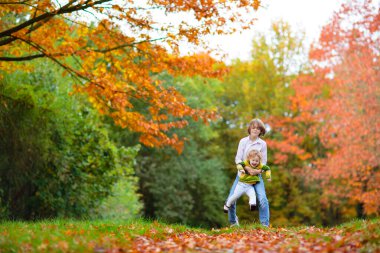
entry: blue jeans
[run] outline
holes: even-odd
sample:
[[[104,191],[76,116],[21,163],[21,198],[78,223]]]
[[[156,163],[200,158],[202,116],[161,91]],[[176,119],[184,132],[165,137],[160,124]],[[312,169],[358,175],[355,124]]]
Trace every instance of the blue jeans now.
[[[265,190],[264,182],[261,176],[259,174],[260,182],[254,185],[253,186],[255,190],[258,199],[259,205],[258,204],[259,210],[259,217],[261,224],[265,226],[269,226],[269,220],[270,216],[269,211],[269,205]],[[233,203],[229,209],[228,213],[228,217],[230,224],[235,224],[237,219],[236,212],[236,203]],[[239,180],[238,174],[231,188],[229,195],[229,197],[234,193],[235,189],[236,186]]]

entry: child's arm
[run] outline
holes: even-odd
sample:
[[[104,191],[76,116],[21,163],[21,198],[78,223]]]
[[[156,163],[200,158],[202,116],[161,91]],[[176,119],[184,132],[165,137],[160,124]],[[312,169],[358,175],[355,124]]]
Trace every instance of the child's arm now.
[[[268,181],[271,181],[271,171],[269,166],[265,165],[263,165],[262,170],[265,171],[265,176]]]
[[[240,162],[242,163],[238,163],[236,166],[237,170],[243,174],[245,174],[244,166],[244,162]]]
[[[248,161],[244,161],[239,163],[242,167],[243,169],[243,173],[247,174],[251,174],[250,173],[246,168],[251,168]]]

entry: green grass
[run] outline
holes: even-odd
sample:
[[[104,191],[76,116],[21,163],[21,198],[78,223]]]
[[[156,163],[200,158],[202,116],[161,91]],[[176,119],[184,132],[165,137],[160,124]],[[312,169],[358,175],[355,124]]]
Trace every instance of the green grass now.
[[[257,224],[247,225],[237,228],[214,229],[210,230],[197,228],[193,228],[182,225],[168,225],[164,223],[156,221],[148,221],[140,219],[134,220],[90,220],[86,221],[72,220],[46,220],[35,222],[6,221],[0,223],[0,252],[103,252],[107,249],[121,248],[126,251],[131,248],[135,238],[142,236],[156,240],[164,240],[177,234],[187,232],[204,234],[214,236],[229,233],[242,234],[259,229],[270,234],[281,233],[292,239],[286,247],[297,247],[301,240],[309,242],[324,244],[329,243],[333,240],[335,247],[340,247],[339,243],[345,243],[352,240],[353,242],[358,243],[362,246],[363,252],[375,252],[380,250],[380,218],[369,220],[357,220],[332,228],[301,227],[283,228],[265,228]],[[344,240],[336,240],[337,236],[344,238]]]
[[[0,252],[17,252],[24,251],[37,252],[44,251],[49,252],[53,251],[60,252],[64,252],[68,250],[78,252],[88,252],[97,247],[111,247],[115,245],[127,248],[133,239],[138,236],[144,235],[153,238],[163,238],[166,233],[179,233],[189,229],[185,226],[177,225],[168,226],[162,223],[139,220],[120,221],[114,220],[93,220],[89,221],[67,220],[44,220],[36,222],[17,222],[8,221],[0,223]]]

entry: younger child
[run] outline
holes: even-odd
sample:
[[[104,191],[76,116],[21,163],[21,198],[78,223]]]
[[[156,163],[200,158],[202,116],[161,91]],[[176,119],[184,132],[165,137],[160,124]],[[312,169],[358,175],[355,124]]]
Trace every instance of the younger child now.
[[[246,160],[238,164],[237,165],[238,172],[240,178],[238,183],[233,194],[228,198],[226,203],[224,206],[224,212],[227,213],[231,205],[237,201],[237,199],[241,197],[244,193],[248,195],[250,208],[251,211],[256,210],[256,194],[254,188],[251,186],[261,181],[258,175],[250,175],[245,171],[244,167],[250,167],[254,169],[258,169],[265,172],[266,179],[271,182],[271,172],[269,166],[261,164],[262,156],[259,150],[251,150],[247,155]]]

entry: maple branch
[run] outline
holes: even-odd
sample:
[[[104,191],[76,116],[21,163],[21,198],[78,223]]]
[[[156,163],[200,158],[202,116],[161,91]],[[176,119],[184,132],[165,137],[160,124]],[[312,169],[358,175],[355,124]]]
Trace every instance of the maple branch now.
[[[76,0],[72,0],[64,6],[60,9],[59,9],[55,12],[47,12],[37,17],[31,19],[19,25],[2,32],[0,32],[0,37],[11,36],[12,34],[13,33],[18,31],[35,23],[45,19],[50,18],[61,13],[63,9],[70,6]]]
[[[162,38],[158,38],[149,40],[138,41],[138,42],[124,44],[116,46],[111,48],[99,49],[84,49],[76,50],[76,51],[71,54],[74,55],[84,50],[88,52],[106,53],[109,52],[127,47],[132,47],[135,45],[141,44],[143,43],[157,41],[166,39],[168,37],[160,37]],[[40,54],[30,55],[26,56],[16,57],[0,57],[0,61],[9,61],[7,62],[16,61],[25,61],[32,60],[38,58],[46,57],[48,56],[45,52]],[[50,54],[49,56],[52,57],[56,57],[68,55],[64,53],[56,53],[54,54]],[[12,37],[13,40],[20,39],[29,45],[32,45],[29,43],[27,43],[27,41],[17,37]]]
[[[30,41],[24,40],[21,38],[17,38],[23,41],[29,45],[37,49],[37,50],[41,52],[41,54],[39,55],[34,55],[36,56],[43,57],[47,57],[56,63],[68,72],[75,78],[80,82],[82,81],[78,78],[80,78],[94,84],[99,87],[103,89],[107,89],[104,86],[98,83],[93,81],[92,79],[82,75],[75,70],[68,66],[62,63],[57,59],[53,56],[58,56],[58,54],[53,55],[45,53],[47,51],[39,45],[34,43]],[[118,93],[123,93],[128,95],[134,97],[133,95],[125,91],[117,90],[113,90],[113,92]],[[134,98],[138,99],[137,97]],[[34,56],[29,56],[32,57]]]
[[[162,37],[160,38],[153,39],[147,40],[145,40],[137,42],[125,44],[119,45],[111,48],[103,49],[98,49],[92,50],[95,52],[105,53],[108,52],[119,49],[127,47],[132,47],[132,46],[148,42],[151,42],[161,40],[168,38],[169,37]]]
[[[91,2],[91,0],[86,1],[84,4],[79,4],[74,6],[70,6],[77,0],[71,0],[65,5],[61,8],[53,12],[47,12],[37,17],[31,19],[19,25],[2,32],[0,32],[0,38],[10,36],[14,33],[20,30],[40,21],[47,20],[47,21],[51,19],[52,17],[63,14],[77,11],[86,9],[94,6],[100,4],[107,2],[112,0],[100,0],[93,2]],[[29,33],[41,26],[37,26],[32,29],[31,29],[27,32]],[[6,40],[1,42],[0,41],[0,46],[5,45],[4,42],[8,40]]]
[[[33,47],[40,52],[46,57],[50,59],[55,62],[67,71],[75,76],[79,77],[85,80],[90,81],[90,79],[84,76],[68,66],[62,63],[51,54],[46,53],[46,50],[39,45],[34,43],[31,41],[25,40],[22,38],[17,38],[29,45]]]
[[[0,57],[0,61],[26,61],[38,58],[44,57],[47,55],[43,54],[39,54],[35,55],[32,55],[20,57]]]
[[[15,4],[24,4],[28,2],[29,1],[31,0],[24,0],[26,1],[16,2],[0,2],[0,5],[7,5],[10,4],[8,5]]]

